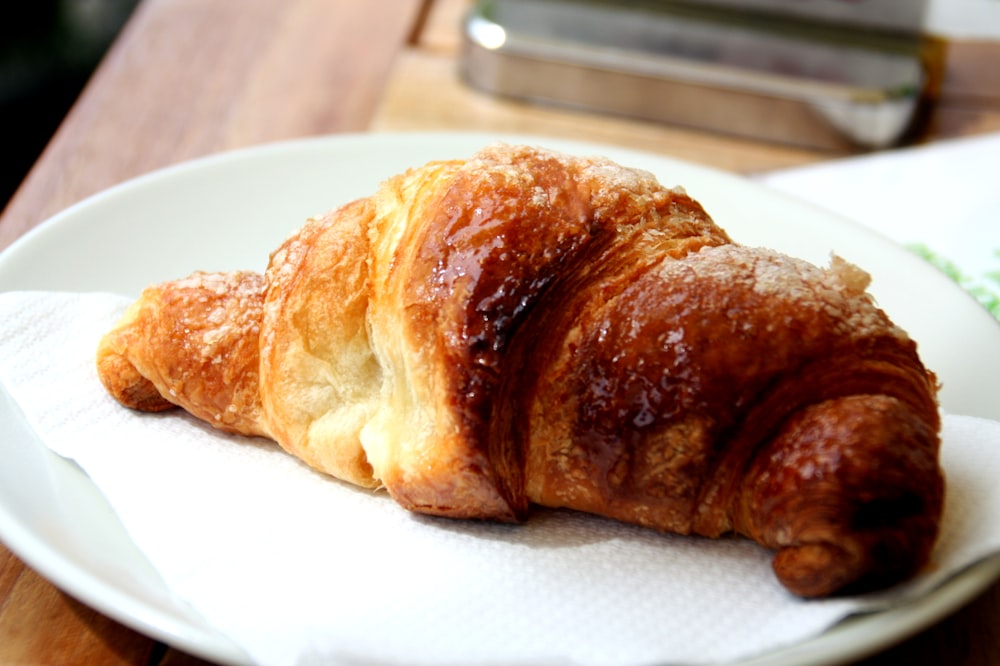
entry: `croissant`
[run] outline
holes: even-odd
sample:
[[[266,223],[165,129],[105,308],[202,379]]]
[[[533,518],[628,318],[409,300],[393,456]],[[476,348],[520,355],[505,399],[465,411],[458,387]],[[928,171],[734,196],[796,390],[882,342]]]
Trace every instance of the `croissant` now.
[[[940,422],[936,378],[922,365],[914,342],[872,302],[866,272],[834,256],[826,269],[770,250],[737,245],[684,190],[665,188],[650,174],[602,159],[574,157],[538,148],[497,144],[466,160],[436,161],[391,178],[374,193],[309,221],[272,253],[265,272],[202,273],[147,288],[98,345],[99,377],[112,396],[128,407],[151,412],[179,406],[223,431],[270,438],[315,469],[359,486],[382,487],[408,510],[447,517],[520,522],[534,505],[574,509],[672,533],[708,536],[742,535],[775,552],[773,567],[778,580],[795,595],[816,597],[883,587],[911,577],[926,564],[938,533],[945,486],[938,458]]]

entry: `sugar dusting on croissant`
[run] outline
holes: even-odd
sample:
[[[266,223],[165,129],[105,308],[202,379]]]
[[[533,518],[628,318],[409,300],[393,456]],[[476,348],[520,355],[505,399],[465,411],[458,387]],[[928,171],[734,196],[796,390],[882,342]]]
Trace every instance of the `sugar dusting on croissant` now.
[[[714,537],[735,532],[776,551],[773,567],[780,581],[794,594],[811,597],[881,587],[909,577],[926,564],[938,532],[945,486],[938,458],[939,426],[935,377],[922,366],[914,343],[871,301],[866,273],[836,257],[826,270],[776,252],[737,245],[682,190],[665,188],[651,175],[596,158],[578,158],[531,147],[495,145],[466,160],[434,162],[391,178],[377,192],[309,221],[272,254],[266,273],[200,274],[148,288],[98,347],[98,371],[109,392],[128,407],[154,411],[178,405],[224,431],[269,437],[316,469],[357,485],[385,488],[398,503],[412,511],[458,518],[522,521],[533,504],[585,511],[665,531]]]

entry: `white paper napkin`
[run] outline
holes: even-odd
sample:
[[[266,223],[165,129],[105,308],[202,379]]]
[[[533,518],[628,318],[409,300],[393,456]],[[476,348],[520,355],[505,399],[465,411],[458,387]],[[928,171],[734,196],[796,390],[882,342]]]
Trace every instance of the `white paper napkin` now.
[[[356,489],[312,472],[269,442],[221,435],[178,412],[156,415],[131,413],[107,396],[96,378],[93,359],[96,342],[128,302],[117,295],[30,293],[0,293],[0,379],[49,448],[78,462],[105,495],[135,542],[176,594],[260,663],[469,664],[714,664],[750,657],[813,637],[852,612],[889,607],[921,595],[967,565],[1000,550],[1000,424],[967,417],[946,417],[943,460],[950,484],[944,528],[929,574],[885,593],[848,599],[803,601],[788,595],[772,576],[769,553],[745,540],[676,537],[571,512],[539,510],[522,526],[439,520],[408,514],[382,493]]]
[[[1000,188],[996,182],[1000,170],[1000,133],[996,133],[824,162],[813,165],[759,174],[756,179],[772,188],[811,202],[868,226],[900,244],[917,251],[954,278],[996,316],[1000,319]]]

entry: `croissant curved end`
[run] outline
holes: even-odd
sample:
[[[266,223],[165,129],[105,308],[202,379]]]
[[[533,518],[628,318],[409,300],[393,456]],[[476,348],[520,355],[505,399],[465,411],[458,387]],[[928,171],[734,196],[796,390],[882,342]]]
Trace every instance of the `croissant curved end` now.
[[[933,425],[902,417],[912,408],[893,397],[862,395],[836,399],[801,410],[766,448],[750,472],[743,500],[751,508],[745,515],[747,532],[761,543],[777,550],[772,566],[779,580],[792,592],[805,598],[877,590],[909,578],[928,563],[937,535],[944,502],[944,476],[934,464],[938,442]]]
[[[164,399],[154,383],[142,375],[120,347],[120,341],[114,336],[106,336],[101,342],[97,354],[98,377],[108,393],[126,407],[142,411],[151,412],[165,411],[177,406]]]

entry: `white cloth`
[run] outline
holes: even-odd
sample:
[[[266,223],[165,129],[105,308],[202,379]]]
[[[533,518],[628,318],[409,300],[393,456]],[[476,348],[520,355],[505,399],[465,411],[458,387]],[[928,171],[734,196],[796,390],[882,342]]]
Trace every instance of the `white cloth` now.
[[[0,378],[41,438],[53,451],[77,461],[107,498],[130,535],[174,593],[259,663],[447,664],[710,664],[750,657],[816,636],[852,612],[884,608],[921,595],[970,563],[1000,550],[1000,423],[968,417],[946,417],[942,458],[949,481],[944,529],[930,569],[914,581],[872,596],[805,602],[786,594],[770,571],[770,554],[747,540],[676,537],[571,512],[540,510],[519,526],[435,520],[404,512],[383,493],[357,489],[314,473],[267,441],[223,436],[179,412],[140,415],[118,406],[99,385],[93,362],[97,340],[123,309],[127,299],[109,294],[0,293]]]
[[[924,30],[929,33],[946,38],[975,40],[976,39],[1000,39],[1000,3],[995,0],[928,0],[925,10]]]

